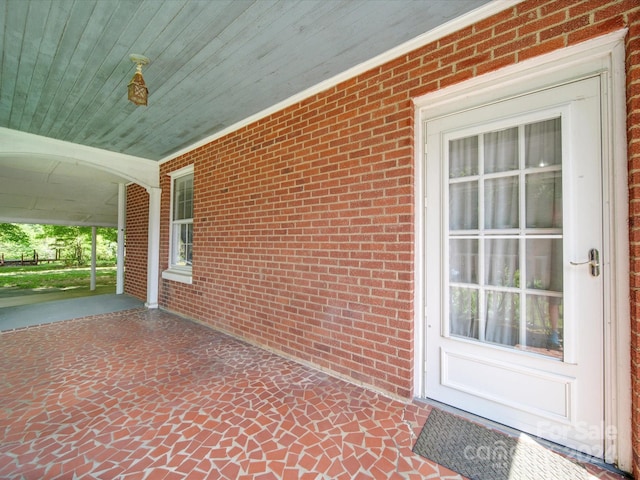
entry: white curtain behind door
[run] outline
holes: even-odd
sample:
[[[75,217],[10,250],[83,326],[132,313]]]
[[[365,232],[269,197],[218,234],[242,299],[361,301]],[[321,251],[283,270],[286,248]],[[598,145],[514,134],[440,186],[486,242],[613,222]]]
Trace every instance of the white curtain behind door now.
[[[554,333],[561,338],[562,268],[562,151],[560,118],[558,118],[449,141],[449,304],[450,334],[474,338],[481,341],[525,348],[549,346]]]

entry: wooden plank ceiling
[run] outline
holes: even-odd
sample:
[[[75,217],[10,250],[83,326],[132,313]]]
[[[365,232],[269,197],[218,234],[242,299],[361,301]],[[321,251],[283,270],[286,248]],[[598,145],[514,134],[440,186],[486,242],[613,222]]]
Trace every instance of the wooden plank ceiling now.
[[[0,127],[157,161],[221,130],[485,4],[489,0],[0,0]],[[146,55],[152,62],[142,70],[149,92],[149,106],[140,108],[127,101],[127,86],[136,68],[129,58],[130,53]],[[0,144],[0,188],[10,180],[2,176],[2,165],[19,168],[20,160],[3,154]],[[0,221],[10,218],[0,199]]]

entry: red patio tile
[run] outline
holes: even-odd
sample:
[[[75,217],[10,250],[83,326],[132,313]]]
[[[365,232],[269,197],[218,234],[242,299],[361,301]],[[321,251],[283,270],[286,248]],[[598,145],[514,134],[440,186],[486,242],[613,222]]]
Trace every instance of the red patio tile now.
[[[227,478],[230,479],[236,479],[240,471],[240,467],[236,464],[231,462],[228,462],[224,467],[220,469],[221,473]]]
[[[142,480],[145,478],[146,474],[145,472],[135,472],[133,473],[127,473],[123,474],[120,478],[120,480]]]
[[[411,448],[430,409],[418,403],[405,404],[331,377],[166,312],[137,310],[70,321],[0,334],[0,431],[4,436],[0,448],[0,478],[119,478],[123,480],[224,479],[345,479],[440,478],[461,479],[458,475],[412,453]]]
[[[196,470],[193,470],[189,472],[186,472],[185,480],[205,480],[211,478],[220,478],[219,476],[214,474],[213,476],[210,476],[209,472],[204,472]]]

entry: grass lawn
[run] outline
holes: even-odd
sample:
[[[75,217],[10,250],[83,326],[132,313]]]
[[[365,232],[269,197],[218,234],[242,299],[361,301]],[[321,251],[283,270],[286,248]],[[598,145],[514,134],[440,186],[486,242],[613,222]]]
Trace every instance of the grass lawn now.
[[[0,266],[0,288],[25,289],[68,288],[73,287],[90,286],[91,267],[69,267],[59,264],[43,264],[35,266]],[[96,286],[116,285],[116,266],[111,266],[96,267]]]

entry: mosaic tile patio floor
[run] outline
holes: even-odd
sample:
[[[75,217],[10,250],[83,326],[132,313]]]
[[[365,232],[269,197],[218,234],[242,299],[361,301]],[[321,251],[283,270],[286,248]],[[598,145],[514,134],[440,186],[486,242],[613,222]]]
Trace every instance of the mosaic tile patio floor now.
[[[0,333],[0,479],[155,479],[263,479],[460,479],[458,475],[411,452],[412,447],[430,408],[418,403],[405,404],[332,377],[165,312],[138,309]],[[599,478],[618,478],[602,471]]]

